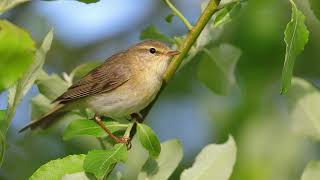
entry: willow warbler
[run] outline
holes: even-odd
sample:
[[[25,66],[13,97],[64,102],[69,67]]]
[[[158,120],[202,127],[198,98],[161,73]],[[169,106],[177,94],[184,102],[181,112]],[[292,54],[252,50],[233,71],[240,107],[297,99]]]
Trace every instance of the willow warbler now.
[[[37,127],[47,128],[61,116],[70,111],[76,109],[81,109],[88,108],[92,110],[96,113],[95,120],[110,136],[118,142],[123,142],[122,139],[116,138],[104,125],[101,121],[100,116],[106,116],[112,118],[124,117],[140,111],[150,104],[160,89],[163,79],[163,75],[169,64],[171,58],[180,52],[171,50],[168,46],[161,42],[152,40],[148,40],[137,44],[122,52],[117,53],[108,58],[104,63],[91,71],[75,83],[65,92],[52,102],[57,105],[53,109],[38,120],[33,121],[19,131],[21,132],[29,128],[33,129]]]

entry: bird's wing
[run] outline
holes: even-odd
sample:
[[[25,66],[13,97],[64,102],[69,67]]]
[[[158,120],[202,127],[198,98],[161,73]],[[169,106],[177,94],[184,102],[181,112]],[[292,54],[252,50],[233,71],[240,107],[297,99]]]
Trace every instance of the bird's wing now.
[[[129,80],[132,76],[131,69],[129,66],[128,62],[121,58],[126,58],[123,53],[119,53],[107,59],[105,63],[99,66],[91,71],[86,75],[70,87],[65,93],[60,96],[52,102],[58,102],[63,103],[92,95],[98,94],[110,91],[120,86]]]

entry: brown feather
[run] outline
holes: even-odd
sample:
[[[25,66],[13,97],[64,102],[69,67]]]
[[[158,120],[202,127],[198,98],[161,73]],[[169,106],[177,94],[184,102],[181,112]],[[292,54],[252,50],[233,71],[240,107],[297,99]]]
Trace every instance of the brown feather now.
[[[121,52],[114,55],[107,59],[105,63],[99,66],[91,71],[86,75],[69,88],[65,93],[60,96],[52,102],[56,102],[65,103],[74,100],[92,95],[98,94],[110,91],[118,87],[128,81],[132,76],[131,69],[128,61],[127,61],[125,53]]]

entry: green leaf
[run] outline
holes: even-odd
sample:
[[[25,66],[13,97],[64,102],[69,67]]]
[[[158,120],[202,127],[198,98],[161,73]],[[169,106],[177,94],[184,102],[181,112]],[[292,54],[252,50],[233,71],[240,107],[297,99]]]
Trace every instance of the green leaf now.
[[[138,123],[137,124],[137,133],[141,144],[142,144],[144,148],[148,150],[150,155],[153,157],[158,157],[158,154],[159,156],[161,150],[161,146],[160,142],[158,138],[152,129],[148,126],[144,124]]]
[[[215,27],[226,24],[232,21],[232,19],[238,15],[242,7],[242,3],[238,2],[236,2],[225,6],[225,7],[218,12],[217,13],[215,16],[213,23]]]
[[[44,95],[49,99],[52,101],[54,100],[65,92],[68,88],[68,83],[58,76],[59,75],[54,74],[46,77],[42,77],[36,81],[38,88],[40,93]]]
[[[318,108],[320,104],[320,93],[318,89],[308,82],[300,78],[293,78],[292,85],[291,89],[288,94],[287,99],[289,110],[289,114],[293,122],[293,130],[298,134],[304,136],[311,137],[319,141],[320,139],[320,112]]]
[[[175,15],[171,13],[169,14],[165,17],[165,21],[169,23],[171,23],[173,19],[173,18]]]
[[[89,180],[94,178],[89,178],[85,172],[76,172],[78,173],[66,174],[60,179],[63,180]]]
[[[315,15],[318,19],[319,21],[320,19],[320,1],[318,0],[309,0],[309,1],[311,8],[313,11]]]
[[[12,87],[7,91],[9,91],[8,98],[8,108],[5,123],[6,121],[6,126],[1,128],[2,132],[0,133],[5,137],[7,130],[14,115],[16,108],[25,94],[27,93],[32,86],[35,80],[39,74],[42,70],[42,68],[45,58],[45,56],[51,45],[53,34],[52,29],[46,36],[39,50],[37,50],[34,62],[33,63],[27,70],[27,71],[24,75],[17,83],[14,87]],[[0,166],[3,160],[3,156],[1,154],[0,159]],[[24,39],[20,39],[18,40],[16,39],[17,42],[21,41]],[[1,149],[5,149],[2,146]],[[1,30],[0,33],[1,35]]]
[[[181,143],[177,140],[170,140],[161,144],[161,152],[158,158],[154,159],[150,157],[144,165],[138,177],[139,180],[146,180],[144,179],[153,180],[164,179],[168,179],[170,176],[178,166],[180,161],[182,160],[183,155],[183,151]]]
[[[70,74],[70,77],[73,77],[71,78],[76,80],[79,79],[85,75],[98,66],[101,65],[101,62],[93,62],[89,63],[80,65],[73,70]]]
[[[232,136],[229,136],[228,141],[224,144],[212,144],[205,146],[197,156],[195,161],[191,168],[184,170],[181,175],[181,180],[190,180],[211,179],[228,180],[232,173],[233,167],[235,163],[236,159],[236,145]]]
[[[41,94],[38,94],[38,95],[32,98],[31,103],[32,111],[31,115],[31,119],[34,120],[39,118],[46,113],[51,109],[54,107],[54,106],[48,98]]]
[[[206,85],[210,89],[218,94],[222,94],[223,95],[227,94],[230,90],[236,83],[234,71],[235,71],[236,64],[239,59],[241,55],[241,50],[231,45],[225,44],[221,44],[219,47],[210,49],[211,50],[204,49],[204,52],[200,61],[197,68],[197,75],[198,79]]]
[[[308,29],[307,28],[304,23],[305,21],[305,17],[302,12],[298,10],[293,0],[290,0],[292,7],[292,15],[291,20],[287,25],[285,32],[285,38],[284,38],[286,45],[286,52],[284,65],[282,73],[282,88],[281,93],[286,93],[291,85],[291,81],[293,72],[295,58],[302,52],[304,48],[308,41],[309,33]]]
[[[87,135],[98,137],[106,137],[107,135],[104,130],[101,129],[93,120],[83,119],[81,120],[75,120],[70,123],[64,132],[64,134],[63,139],[66,140],[80,136]],[[126,124],[121,124],[117,122],[113,121],[109,122],[103,122],[108,129],[112,132],[115,132],[120,130],[124,130],[129,126]]]
[[[61,180],[61,179],[64,175],[69,174],[75,173],[84,171],[83,170],[83,164],[85,157],[86,156],[82,154],[80,155],[71,155],[61,159],[53,160],[41,166],[29,179],[30,180]]]
[[[89,151],[84,161],[84,170],[89,173],[93,173],[98,179],[102,179],[105,175],[111,171],[113,166],[114,165],[118,162],[124,162],[127,160],[128,156],[127,152],[127,148],[125,144],[116,144],[112,149],[104,150],[97,150]]]
[[[35,56],[35,44],[34,42],[28,33],[16,26],[5,20],[0,20],[0,92],[12,85],[26,72],[28,68],[32,63]]]
[[[0,15],[6,11],[11,10],[9,9],[13,8],[18,5],[25,2],[30,1],[28,0],[1,0],[0,3]]]
[[[148,39],[157,40],[170,43],[174,43],[176,42],[172,39],[162,34],[157,30],[155,26],[148,26],[147,28],[142,31],[140,35],[140,39],[143,40]]]
[[[318,180],[320,176],[320,161],[312,161],[310,162],[309,162],[303,173],[302,178],[301,176],[301,180]]]

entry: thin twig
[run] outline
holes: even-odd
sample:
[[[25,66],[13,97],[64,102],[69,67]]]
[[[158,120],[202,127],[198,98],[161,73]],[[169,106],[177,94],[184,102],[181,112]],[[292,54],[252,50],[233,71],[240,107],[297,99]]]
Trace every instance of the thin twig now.
[[[191,24],[183,15],[170,1],[171,0],[164,0],[164,1],[167,5],[173,12],[177,17],[179,17],[186,26],[188,29],[189,30],[191,31],[193,28],[193,26]]]

